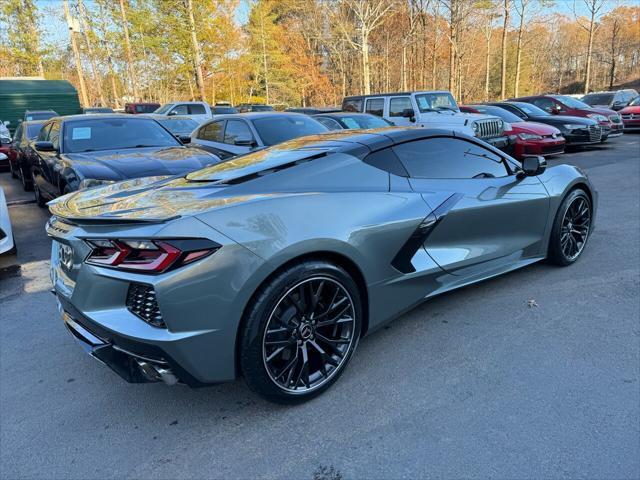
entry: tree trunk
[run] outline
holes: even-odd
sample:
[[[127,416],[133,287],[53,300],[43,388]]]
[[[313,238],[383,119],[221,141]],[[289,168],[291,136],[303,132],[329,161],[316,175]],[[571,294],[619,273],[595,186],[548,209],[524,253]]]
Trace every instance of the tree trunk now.
[[[139,101],[138,86],[130,40],[124,0],[119,0],[122,23],[125,39],[125,46],[126,50],[128,71],[133,92],[134,101]]]
[[[500,95],[503,100],[506,96],[507,55],[507,33],[509,21],[510,0],[504,0],[504,17],[502,37],[502,43],[501,86],[501,91]]]
[[[457,20],[455,12],[455,0],[451,1],[450,21],[449,58],[449,76],[448,89],[454,96],[456,93],[456,80],[455,82],[456,74],[456,52],[455,48],[457,40],[456,32],[457,24],[456,26]]]
[[[200,46],[197,39],[194,16],[193,13],[193,5],[192,0],[187,0],[186,4],[190,30],[196,79],[196,84],[200,97],[201,102],[206,100],[205,88],[202,71],[202,56]]]
[[[111,83],[111,86],[115,109],[120,107],[120,96],[118,91],[113,68],[112,55],[108,40],[104,42],[107,55],[107,62],[109,75]],[[105,21],[103,5],[101,2],[99,5],[99,9],[101,21],[100,28],[102,34],[106,35],[105,29],[106,21]]]
[[[361,37],[362,61],[363,90],[365,95],[369,95],[371,93],[370,84],[370,74],[369,53],[368,34],[365,28],[363,26],[360,33]]]
[[[519,86],[521,71],[521,60],[522,40],[524,28],[524,22],[526,3],[523,1],[521,5],[522,9],[520,13],[520,19],[518,33],[517,37],[516,58],[516,69],[515,78],[514,97],[518,98],[519,94]]]
[[[407,46],[403,44],[402,51],[402,67],[401,71],[402,81],[402,91],[406,91],[408,90],[407,81],[407,59],[406,50]]]
[[[82,102],[82,106],[88,107],[90,103],[88,97],[81,62],[81,58],[76,39],[76,33],[71,15],[69,9],[67,0],[63,0],[63,6],[67,22],[69,29],[72,48],[74,54]]]
[[[86,9],[85,11],[83,0],[78,0],[79,13],[82,25],[84,39],[87,47],[87,52],[88,52],[93,75],[101,105],[102,106],[107,106],[107,104],[102,87],[102,83],[94,53],[89,33],[90,27],[87,20]]]
[[[484,100],[486,103],[489,99],[490,87],[490,45],[491,37],[489,34],[486,38],[486,43],[485,66],[485,89]]]
[[[432,90],[436,90],[436,77],[437,73],[436,64],[437,58],[438,36],[438,31],[439,9],[437,3],[435,7],[434,20],[434,34],[432,48],[432,60],[431,58],[432,66],[432,84],[431,86]]]
[[[591,72],[592,54],[593,50],[593,44],[595,25],[595,21],[596,11],[594,6],[591,10],[591,15],[589,28],[588,35],[588,48],[586,60],[585,78],[584,85],[584,94],[589,93],[590,82]]]
[[[265,34],[264,27],[264,13],[262,9],[260,11],[261,33],[262,55],[263,70],[263,74],[265,85],[265,91],[266,103],[269,104],[270,102],[269,92],[268,71],[267,61],[266,44]]]

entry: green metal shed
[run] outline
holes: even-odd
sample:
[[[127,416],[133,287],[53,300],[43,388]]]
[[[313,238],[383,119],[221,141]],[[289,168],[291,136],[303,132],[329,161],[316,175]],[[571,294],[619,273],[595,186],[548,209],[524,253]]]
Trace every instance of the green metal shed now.
[[[67,115],[76,114],[81,112],[78,94],[74,86],[66,80],[17,79],[0,79],[0,121],[9,121],[8,127],[12,135],[20,121],[24,118],[25,110],[53,110],[60,115]]]

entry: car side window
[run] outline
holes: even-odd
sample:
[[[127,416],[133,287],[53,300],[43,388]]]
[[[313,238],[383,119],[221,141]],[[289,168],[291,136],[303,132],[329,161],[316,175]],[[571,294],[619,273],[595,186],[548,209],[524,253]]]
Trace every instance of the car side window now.
[[[501,157],[489,150],[474,143],[460,139],[448,137],[436,137],[428,139],[409,142],[392,147],[393,151],[398,157],[407,171],[410,177],[417,178],[442,179],[463,179],[508,177],[509,173]]]
[[[354,99],[351,99],[343,101],[342,110],[346,112],[362,112],[362,108],[363,102],[362,98],[358,98]]]
[[[542,97],[543,98],[536,98],[531,101],[531,103],[548,112],[552,111],[554,106],[554,102],[551,99]]]
[[[389,117],[403,117],[405,110],[413,110],[410,97],[395,97],[390,99],[389,108]]]
[[[191,104],[193,105],[189,105],[189,113],[193,115],[205,115],[206,113],[205,108],[203,105],[199,104]]]
[[[250,129],[247,124],[243,121],[239,120],[228,120],[225,130],[224,137],[224,143],[229,144],[235,144],[236,140],[246,140],[253,141],[253,136]]]
[[[48,137],[48,133],[51,126],[51,124],[47,124],[42,127],[42,128],[39,133],[36,140],[39,141],[46,141]]]
[[[48,135],[48,139],[52,144],[54,148],[59,149],[60,143],[59,139],[60,135],[60,123],[56,122],[55,121],[52,125]]]
[[[189,113],[189,106],[184,104],[181,104],[176,106],[172,109],[170,113],[174,115],[188,115]]]
[[[201,127],[196,138],[208,141],[217,142],[222,142],[223,140],[224,121],[216,121],[218,122],[213,122]]]
[[[338,130],[342,129],[342,127],[339,123],[339,122],[331,118],[325,117],[315,117],[315,119],[331,130]]]
[[[367,99],[366,102],[365,112],[371,114],[382,117],[384,109],[384,98],[374,98],[372,99]]]

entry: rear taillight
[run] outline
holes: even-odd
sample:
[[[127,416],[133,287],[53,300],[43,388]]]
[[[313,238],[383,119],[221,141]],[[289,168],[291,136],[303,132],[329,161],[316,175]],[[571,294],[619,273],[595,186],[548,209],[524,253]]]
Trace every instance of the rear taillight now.
[[[188,264],[211,254],[221,247],[220,245],[212,241],[204,239],[166,239],[159,240],[137,239],[86,239],[87,244],[93,249],[85,261],[89,264],[143,273],[159,273]]]

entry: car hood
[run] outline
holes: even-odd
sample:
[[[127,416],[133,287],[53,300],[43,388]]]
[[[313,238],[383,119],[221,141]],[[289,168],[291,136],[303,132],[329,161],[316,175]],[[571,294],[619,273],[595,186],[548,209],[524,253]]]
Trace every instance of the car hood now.
[[[576,124],[585,125],[596,125],[597,123],[595,120],[585,117],[568,116],[560,115],[555,115],[553,116],[531,117],[534,122],[539,122],[552,125]]]
[[[117,181],[134,178],[164,175],[177,175],[182,174],[221,162],[218,157],[205,151],[193,148],[179,146],[177,147],[153,147],[64,154],[65,159],[69,161],[77,173],[84,178]]]
[[[624,108],[617,113],[621,114],[640,114],[640,105],[636,106],[628,106]]]
[[[540,135],[550,135],[554,134],[560,135],[561,131],[553,126],[534,122],[517,122],[510,124],[514,133],[526,133]]]
[[[619,112],[617,112],[609,108],[596,106],[590,108],[590,112],[588,113],[595,113],[603,115],[607,117],[611,115],[615,115]]]

